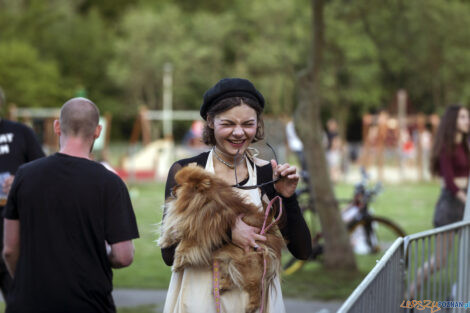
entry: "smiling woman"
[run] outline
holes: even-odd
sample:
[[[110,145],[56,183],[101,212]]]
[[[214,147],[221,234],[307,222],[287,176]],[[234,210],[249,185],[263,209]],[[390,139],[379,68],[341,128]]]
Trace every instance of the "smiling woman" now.
[[[211,179],[200,179],[200,183],[191,188],[181,188],[186,184],[194,184],[196,177],[190,177],[186,170],[176,175],[179,170],[188,165],[196,165],[201,167],[230,190],[240,202],[249,204],[252,209],[251,213],[260,214],[264,218],[264,209],[272,199],[281,196],[284,208],[281,217],[283,222],[276,226],[287,243],[287,247],[293,255],[301,259],[307,259],[311,252],[311,238],[306,224],[301,214],[295,194],[295,190],[299,179],[296,168],[288,164],[277,164],[276,160],[267,161],[259,159],[251,152],[250,145],[264,137],[262,114],[265,103],[264,98],[249,80],[237,78],[228,78],[220,81],[205,93],[200,112],[206,122],[202,140],[213,148],[195,157],[178,161],[170,169],[165,191],[166,203],[162,229],[162,237],[173,243],[166,245],[160,241],[163,259],[167,265],[174,265],[172,276],[165,305],[164,312],[285,312],[280,285],[279,268],[279,256],[273,257],[278,260],[267,267],[276,274],[271,280],[249,281],[266,295],[260,303],[252,303],[246,289],[247,279],[233,269],[242,268],[254,268],[253,263],[261,255],[269,253],[267,237],[261,230],[262,226],[248,223],[247,216],[238,216],[234,215],[229,227],[222,230],[224,245],[244,255],[242,264],[235,260],[228,264],[228,274],[224,277],[224,269],[220,267],[220,285],[226,287],[226,282],[232,280],[234,284],[233,288],[221,290],[218,297],[219,267],[215,261],[198,266],[174,267],[175,253],[179,261],[184,259],[181,242],[187,243],[191,238],[194,247],[185,245],[187,251],[191,251],[208,244],[205,240],[198,241],[193,238],[210,238],[212,234],[200,234],[209,228],[219,231],[222,224],[217,218],[217,214],[207,214],[207,205],[227,201],[229,197],[217,201],[218,194],[210,183]],[[188,210],[183,210],[180,217],[175,211],[176,203],[188,200],[191,208],[198,207],[198,217],[188,221]],[[220,204],[215,212],[229,211],[233,209]],[[176,187],[182,189],[175,193],[177,197],[173,199],[171,191]],[[193,225],[191,229],[182,229],[185,224]],[[204,214],[203,225],[198,225],[199,221]],[[214,246],[209,249],[215,251],[222,247]],[[196,194],[184,194],[184,189]],[[236,208],[239,202],[230,202]],[[188,233],[193,233],[195,237],[189,238]],[[208,187],[213,192],[206,192]]]

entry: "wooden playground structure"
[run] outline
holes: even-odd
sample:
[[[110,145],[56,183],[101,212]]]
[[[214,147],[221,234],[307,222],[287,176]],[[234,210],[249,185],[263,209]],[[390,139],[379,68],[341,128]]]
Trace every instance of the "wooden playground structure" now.
[[[169,108],[162,110],[148,110],[144,105],[140,108],[134,123],[129,142],[129,154],[121,160],[118,172],[123,179],[140,180],[165,180],[169,169],[174,160],[175,152],[175,146],[173,136],[173,121],[177,120],[184,121],[193,121],[201,119],[198,111],[173,111]],[[152,121],[162,121],[163,131],[163,137],[152,141]],[[138,150],[138,143],[140,138],[142,138],[142,148]]]

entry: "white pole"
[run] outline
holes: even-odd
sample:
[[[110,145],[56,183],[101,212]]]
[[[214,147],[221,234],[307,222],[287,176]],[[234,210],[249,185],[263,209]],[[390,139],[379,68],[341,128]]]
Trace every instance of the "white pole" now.
[[[169,137],[172,138],[172,118],[173,120],[172,113],[172,73],[173,69],[171,63],[165,63],[164,67],[163,84],[163,108],[164,114],[163,125],[163,129],[164,137],[167,138]]]
[[[404,89],[400,89],[397,93],[398,110],[399,132],[399,145],[398,149],[399,157],[400,178],[403,179],[404,177],[404,160],[402,148],[404,143],[405,135],[407,131],[406,115],[407,97],[407,93]]]

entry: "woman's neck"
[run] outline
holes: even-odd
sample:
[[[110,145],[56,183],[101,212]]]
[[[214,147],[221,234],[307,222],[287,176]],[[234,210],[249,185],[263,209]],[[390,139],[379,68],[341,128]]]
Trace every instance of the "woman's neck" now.
[[[455,143],[460,144],[462,142],[463,138],[463,135],[459,130],[456,134],[455,139]]]
[[[217,176],[221,178],[230,185],[233,185],[242,181],[248,177],[248,172],[246,162],[244,162],[244,157],[240,158],[237,158],[236,173],[235,168],[233,161],[233,156],[231,162],[225,159],[222,159],[222,155],[219,149],[214,147],[213,153],[214,170]],[[223,163],[220,159],[224,160]]]
[[[224,165],[230,164],[231,166],[235,166],[235,156],[233,156],[222,151],[220,149],[215,146],[214,147],[214,151],[216,155],[217,160],[220,162],[226,164]],[[244,158],[245,156],[244,152],[243,154],[238,154],[237,158],[236,156],[236,162],[238,166]],[[219,158],[223,160],[225,162],[220,161]]]

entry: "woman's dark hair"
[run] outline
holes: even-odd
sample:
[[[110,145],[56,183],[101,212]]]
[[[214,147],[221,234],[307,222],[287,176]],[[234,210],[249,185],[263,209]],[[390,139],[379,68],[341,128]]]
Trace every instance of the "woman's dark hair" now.
[[[256,100],[250,98],[242,97],[231,97],[223,99],[213,106],[207,113],[207,120],[204,127],[203,132],[202,139],[205,144],[212,146],[216,144],[216,140],[214,134],[214,129],[210,127],[208,121],[213,121],[216,115],[229,110],[235,107],[240,105],[245,104],[255,110],[257,117],[257,129],[256,134],[252,142],[256,142],[264,138],[264,124],[262,118],[262,113],[263,109]]]
[[[463,107],[462,105],[454,104],[449,106],[448,106],[441,120],[436,134],[434,139],[431,156],[431,173],[434,175],[440,175],[440,171],[439,160],[441,153],[447,153],[451,154],[455,149],[456,145],[455,141],[455,137],[457,132],[457,121],[459,112]],[[467,134],[462,134],[462,143],[467,156],[469,155],[469,147],[468,143]]]

